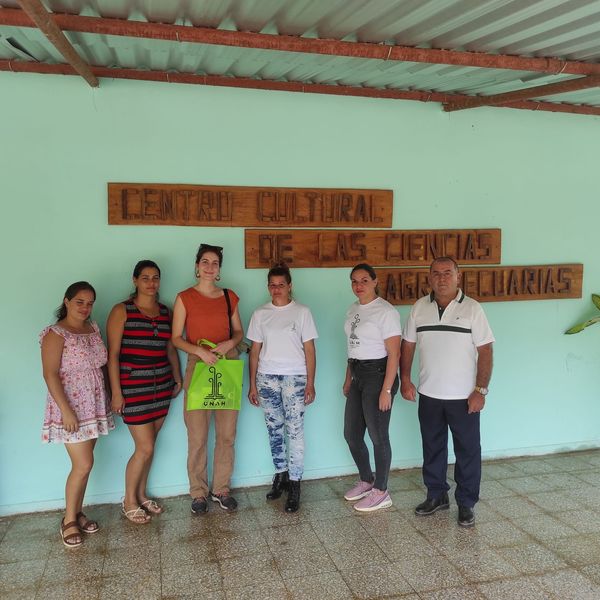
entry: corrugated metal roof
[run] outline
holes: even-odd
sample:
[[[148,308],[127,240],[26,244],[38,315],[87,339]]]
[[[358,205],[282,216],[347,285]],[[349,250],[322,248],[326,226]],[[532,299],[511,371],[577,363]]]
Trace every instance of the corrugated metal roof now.
[[[52,12],[134,20],[330,39],[527,56],[539,56],[593,62],[600,58],[600,0],[286,0],[125,0],[46,0],[45,4]],[[571,79],[572,75],[555,75],[522,71],[403,62],[263,50],[73,32],[64,32],[80,55],[91,65],[323,84],[483,95],[498,94],[536,85]],[[34,28],[0,26],[0,59],[63,63],[64,59],[40,31]],[[594,88],[545,98],[551,102],[562,102],[600,106],[600,89]],[[18,8],[16,0],[0,0],[0,7]]]

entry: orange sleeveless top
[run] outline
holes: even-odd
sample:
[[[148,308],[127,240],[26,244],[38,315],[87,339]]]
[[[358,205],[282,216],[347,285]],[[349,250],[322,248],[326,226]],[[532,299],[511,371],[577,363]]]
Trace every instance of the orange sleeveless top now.
[[[179,293],[179,297],[182,301],[186,311],[185,331],[187,341],[195,345],[199,339],[206,339],[216,344],[226,340],[230,339],[227,306],[225,295],[217,298],[209,298],[200,294],[195,288],[191,287]],[[229,294],[232,316],[239,302],[239,297],[230,289]]]

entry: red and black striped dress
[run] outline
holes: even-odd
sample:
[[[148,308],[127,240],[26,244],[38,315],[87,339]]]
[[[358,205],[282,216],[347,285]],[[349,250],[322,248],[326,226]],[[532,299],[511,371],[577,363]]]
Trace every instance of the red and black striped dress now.
[[[175,384],[167,353],[167,345],[171,337],[171,326],[168,309],[164,304],[159,304],[160,314],[153,318],[143,315],[132,300],[125,303],[127,316],[122,337],[119,359],[120,371],[120,383],[124,401],[122,413],[123,421],[129,425],[148,423],[166,416],[170,405],[172,392]]]

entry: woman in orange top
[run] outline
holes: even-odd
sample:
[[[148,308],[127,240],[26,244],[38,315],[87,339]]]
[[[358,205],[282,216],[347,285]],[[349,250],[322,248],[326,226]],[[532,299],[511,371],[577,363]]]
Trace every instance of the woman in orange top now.
[[[244,335],[238,308],[239,298],[233,291],[219,288],[216,284],[220,277],[223,255],[221,247],[201,243],[196,258],[196,270],[197,284],[179,293],[174,306],[172,326],[172,341],[175,346],[188,354],[188,358],[183,387],[186,395],[196,363],[200,360],[211,366],[217,361],[217,354],[224,355],[233,351]],[[218,503],[224,510],[231,511],[237,509],[237,502],[229,493],[230,479],[234,463],[234,445],[238,411],[224,409],[187,411],[184,400],[184,418],[188,434],[188,473],[192,503],[191,510],[195,514],[208,512],[208,498]],[[208,486],[207,469],[207,441],[210,418],[214,412],[216,436],[214,454],[212,491]],[[211,349],[197,345],[202,338],[217,344],[215,348]]]

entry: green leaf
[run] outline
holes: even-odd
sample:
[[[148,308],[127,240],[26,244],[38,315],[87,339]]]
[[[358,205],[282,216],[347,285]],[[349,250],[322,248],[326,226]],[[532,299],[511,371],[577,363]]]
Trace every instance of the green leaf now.
[[[596,294],[592,294],[592,301],[597,308],[600,309],[600,295]]]
[[[565,334],[574,334],[578,333],[582,331],[586,328],[600,321],[600,317],[596,317],[594,318],[578,324],[572,327],[565,332]]]

